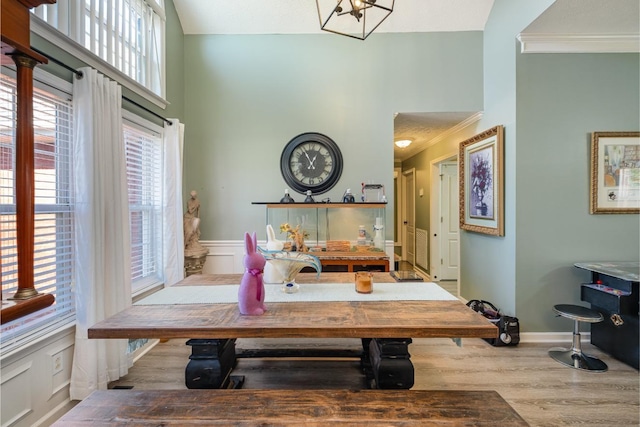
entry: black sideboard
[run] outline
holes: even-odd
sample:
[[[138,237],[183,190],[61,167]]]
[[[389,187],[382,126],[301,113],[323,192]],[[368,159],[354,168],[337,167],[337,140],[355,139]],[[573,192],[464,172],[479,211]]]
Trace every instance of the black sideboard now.
[[[575,263],[576,267],[587,270],[591,272],[591,281],[581,285],[581,300],[589,302],[594,310],[601,312],[605,321],[591,324],[591,343],[595,345],[613,357],[637,369],[639,368],[639,340],[640,334],[639,327],[640,295],[639,291],[640,271],[640,262],[594,262],[592,263]]]

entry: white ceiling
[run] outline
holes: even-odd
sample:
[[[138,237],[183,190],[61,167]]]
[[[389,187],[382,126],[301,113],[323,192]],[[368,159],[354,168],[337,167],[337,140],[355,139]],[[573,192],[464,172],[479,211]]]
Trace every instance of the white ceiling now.
[[[185,34],[310,34],[321,33],[329,37],[341,37],[321,30],[315,0],[173,0]],[[544,37],[585,35],[594,36],[621,34],[637,37],[640,32],[640,0],[556,0],[547,10],[522,31],[522,35],[540,35]],[[494,0],[396,0],[393,13],[374,32],[433,32],[456,31],[483,31],[493,5]],[[403,160],[437,142],[449,133],[478,119],[478,112],[451,112],[447,113],[413,112],[401,112],[394,119],[394,140],[409,138],[414,142],[407,148],[401,149],[394,147],[395,160]],[[354,43],[368,43],[359,40]]]
[[[321,33],[316,3],[314,0],[173,0],[185,34],[310,34]],[[494,0],[395,0],[393,12],[375,32],[414,32],[471,31],[483,30]],[[328,36],[333,36],[328,33],[322,33]]]

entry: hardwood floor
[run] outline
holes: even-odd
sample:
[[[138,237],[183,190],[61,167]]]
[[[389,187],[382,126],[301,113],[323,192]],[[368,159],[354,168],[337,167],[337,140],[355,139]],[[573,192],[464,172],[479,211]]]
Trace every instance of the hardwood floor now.
[[[416,339],[410,347],[416,380],[414,389],[483,390],[496,390],[532,426],[638,426],[640,422],[639,387],[638,371],[608,356],[590,344],[583,344],[584,352],[598,356],[608,364],[609,370],[604,373],[588,373],[565,367],[549,357],[546,350],[558,344],[522,343],[516,347],[493,347],[480,339],[464,339],[461,348],[449,339]],[[285,359],[240,359],[232,375],[245,375],[244,388],[256,389],[269,388],[307,389],[330,388],[363,388],[365,383],[355,359],[331,360]],[[137,389],[184,389],[184,371],[190,351],[184,340],[172,340],[159,344],[137,362],[127,375],[110,386],[131,386]],[[319,347],[359,347],[359,340],[308,340],[304,342],[288,340],[256,340],[240,339],[236,345],[241,348],[300,346]]]
[[[415,390],[495,390],[532,426],[581,426],[606,426],[615,427],[640,425],[640,392],[638,371],[610,357],[588,343],[583,343],[583,350],[604,360],[610,368],[606,373],[588,373],[565,367],[547,356],[548,348],[571,345],[569,343],[521,343],[516,347],[493,347],[481,339],[464,339],[461,347],[449,339],[415,339],[409,347],[415,370]],[[359,361],[355,359],[272,359],[240,359],[232,375],[244,375],[244,389],[354,389],[367,387],[359,368]],[[159,344],[139,360],[126,376],[110,385],[140,389],[186,389],[184,372],[191,350],[184,340],[171,340]],[[238,339],[237,349],[302,347],[329,348],[360,348],[360,341],[345,339],[321,340],[260,340]],[[438,284],[457,296],[457,281],[445,281]],[[410,264],[400,267],[409,270]]]

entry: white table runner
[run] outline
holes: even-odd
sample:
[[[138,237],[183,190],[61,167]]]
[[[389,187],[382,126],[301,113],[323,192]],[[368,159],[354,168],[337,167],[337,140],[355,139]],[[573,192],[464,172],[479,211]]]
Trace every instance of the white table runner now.
[[[422,300],[457,300],[454,296],[443,289],[435,283],[429,282],[400,282],[398,283],[374,283],[372,294],[365,294],[357,293],[353,284],[343,283],[301,284],[298,292],[289,294],[282,292],[282,285],[265,284],[265,303],[274,302],[303,302],[344,301],[381,301]],[[135,303],[134,305],[189,304],[237,303],[239,285],[235,284],[227,285],[197,286],[176,286],[163,289]]]

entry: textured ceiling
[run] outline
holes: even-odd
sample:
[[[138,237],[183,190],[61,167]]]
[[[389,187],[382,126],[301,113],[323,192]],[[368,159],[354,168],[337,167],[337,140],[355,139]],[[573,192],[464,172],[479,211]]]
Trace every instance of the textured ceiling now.
[[[394,141],[405,139],[413,141],[408,147],[402,148],[394,147],[394,160],[403,160],[412,156],[423,150],[429,146],[438,142],[453,130],[462,127],[467,123],[471,122],[479,118],[479,114],[475,112],[441,112],[437,113],[401,113],[396,116],[394,120]]]

